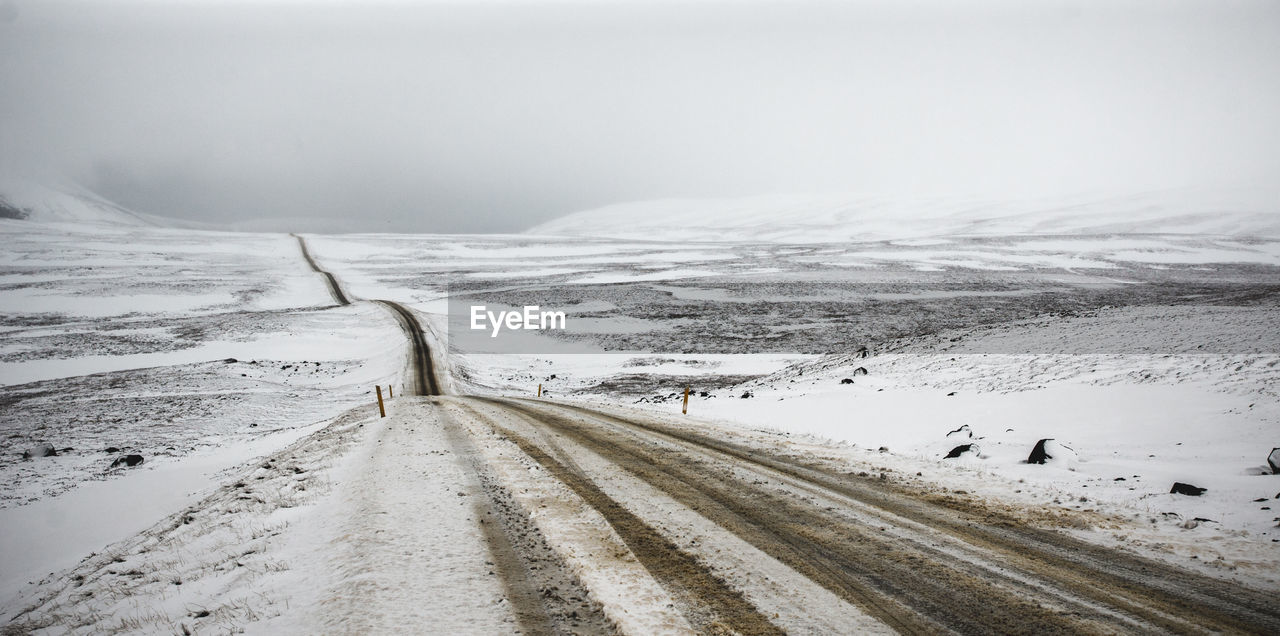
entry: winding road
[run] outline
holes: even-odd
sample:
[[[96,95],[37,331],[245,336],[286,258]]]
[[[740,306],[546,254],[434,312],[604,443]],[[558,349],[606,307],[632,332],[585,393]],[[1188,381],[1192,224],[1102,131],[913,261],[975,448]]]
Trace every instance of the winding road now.
[[[1280,605],[1271,593],[1088,542],[1035,522],[1035,513],[953,499],[872,470],[857,474],[686,419],[537,399],[444,395],[421,324],[407,307],[390,301],[374,301],[391,310],[410,339],[415,399],[400,407],[419,411],[418,419],[440,428],[480,496],[473,501],[478,527],[523,633],[605,633],[622,608],[586,602],[588,588],[566,556],[591,550],[557,533],[521,487],[497,469],[496,456],[520,463],[536,485],[560,491],[561,504],[596,515],[671,600],[670,604],[694,632],[752,634],[887,631],[902,633],[1280,633]],[[349,302],[332,275],[320,269],[298,237],[309,264],[328,279],[335,300]]]

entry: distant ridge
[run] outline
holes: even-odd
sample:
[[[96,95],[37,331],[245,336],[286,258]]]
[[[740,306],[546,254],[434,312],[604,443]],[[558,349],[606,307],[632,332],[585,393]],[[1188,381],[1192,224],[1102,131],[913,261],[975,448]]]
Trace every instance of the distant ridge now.
[[[84,225],[156,226],[165,224],[162,219],[137,213],[111,202],[88,190],[71,184],[47,185],[17,178],[7,177],[0,180],[0,218],[46,223],[66,223]]]
[[[525,234],[654,240],[794,242],[843,242],[953,236],[979,236],[1033,234],[1187,234],[1244,237],[1280,237],[1280,191],[1240,190],[1228,191],[1165,191],[1119,196],[1007,201],[977,199],[899,198],[869,196],[769,196],[729,199],[676,199],[618,204],[571,214],[531,228]]]

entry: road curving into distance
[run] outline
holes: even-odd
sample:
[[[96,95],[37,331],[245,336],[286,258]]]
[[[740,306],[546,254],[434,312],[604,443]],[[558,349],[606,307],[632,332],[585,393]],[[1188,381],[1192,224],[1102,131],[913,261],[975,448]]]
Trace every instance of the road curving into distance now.
[[[409,337],[411,346],[411,368],[414,381],[412,385],[414,387],[413,394],[420,396],[433,396],[442,394],[432,360],[431,354],[425,338],[423,328],[411,310],[397,302],[386,300],[375,300],[374,302],[388,308],[401,324],[402,328]]]
[[[376,299],[372,301],[387,308],[400,324],[410,341],[411,349],[411,376],[415,379],[411,384],[413,395],[426,396],[440,395],[441,391],[421,324],[411,310],[399,303],[393,301]],[[311,254],[304,238],[295,234],[291,234],[297,239],[302,255],[312,270],[324,276],[331,294],[339,306],[346,306],[352,303],[332,273],[320,267]]]
[[[351,305],[350,301],[341,288],[333,274],[321,268],[311,255],[304,239],[300,236],[295,234],[290,234],[296,238],[304,258],[312,270],[324,276],[327,282],[328,288],[336,303],[341,306]]]
[[[730,581],[759,579],[764,571],[719,570],[711,545],[678,534],[606,492],[601,483],[626,478],[653,490],[720,529],[898,633],[1280,633],[1280,608],[1274,594],[1078,539],[1060,531],[1041,528],[1005,508],[967,503],[871,473],[838,472],[821,464],[667,418],[543,400],[451,395],[412,404],[440,416],[454,450],[484,489],[476,518],[492,520],[480,528],[524,633],[556,633],[565,627],[563,598],[545,594],[547,577],[576,581],[568,566],[548,548],[528,510],[520,510],[509,488],[488,469],[476,447],[486,433],[514,445],[543,476],[561,484],[602,517],[640,563],[670,595],[691,627],[705,633],[773,634],[787,631]],[[414,393],[420,396],[443,396],[422,327],[412,311],[397,302],[377,300],[393,313],[410,339]],[[298,238],[309,264],[328,278],[336,299],[347,300],[333,276],[318,267]],[[581,613],[594,630],[605,624],[596,610]],[[593,469],[574,458],[594,457]]]

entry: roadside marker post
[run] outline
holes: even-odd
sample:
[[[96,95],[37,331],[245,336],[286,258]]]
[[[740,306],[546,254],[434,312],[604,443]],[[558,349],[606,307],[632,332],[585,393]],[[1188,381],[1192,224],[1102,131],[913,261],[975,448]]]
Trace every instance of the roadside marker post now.
[[[380,417],[385,418],[385,409],[380,385],[376,386],[376,390],[378,405],[380,413]]]
[[[388,399],[392,399],[394,398],[393,391],[393,385],[388,385]]]
[[[682,414],[687,414],[687,410],[690,390],[690,387],[686,386],[684,393],[682,410]]]
[[[537,397],[541,397],[542,389],[542,385],[540,382],[537,389]]]

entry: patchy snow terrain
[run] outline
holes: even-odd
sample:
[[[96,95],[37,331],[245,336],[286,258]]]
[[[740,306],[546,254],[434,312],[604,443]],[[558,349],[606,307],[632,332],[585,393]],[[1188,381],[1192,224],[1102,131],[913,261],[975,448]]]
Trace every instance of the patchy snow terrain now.
[[[136,225],[99,209],[95,227],[62,224],[73,216],[0,220],[0,431],[8,448],[0,459],[0,603],[10,633],[393,632],[410,625],[490,633],[830,633],[1016,629],[1030,619],[1047,630],[1248,630],[1280,624],[1265,600],[1280,587],[1280,479],[1266,468],[1266,455],[1280,443],[1280,244],[1262,216],[1187,217],[1140,236],[1097,221],[1105,210],[1087,205],[1068,213],[979,224],[966,213],[934,234],[815,243],[756,233],[748,240],[690,243],[576,237],[351,235],[303,237],[318,274],[290,235],[227,233]],[[537,304],[566,310],[571,328],[522,340],[520,349],[487,352],[456,331],[458,306],[477,301],[499,306]],[[820,220],[846,227],[852,218],[827,206]],[[392,387],[380,419],[370,390]],[[1169,493],[1175,481],[1207,489],[1198,496]],[[1027,463],[1038,442],[1045,439],[1046,463]],[[426,364],[437,382],[420,382]]]

